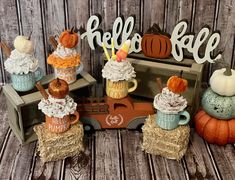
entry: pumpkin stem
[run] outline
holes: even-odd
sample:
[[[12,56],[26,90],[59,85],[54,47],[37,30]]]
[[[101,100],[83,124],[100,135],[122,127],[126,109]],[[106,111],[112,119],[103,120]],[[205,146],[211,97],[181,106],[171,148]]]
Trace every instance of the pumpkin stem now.
[[[226,76],[231,76],[232,74],[231,67],[230,69],[229,65],[227,65],[225,66],[226,70],[223,74]]]
[[[229,64],[225,62],[223,58],[220,59],[215,62],[222,64],[226,69],[226,70],[223,74],[226,76],[231,76],[232,74],[232,72]]]
[[[183,69],[182,71],[181,69],[179,77],[182,78],[183,73]]]
[[[73,26],[70,31],[70,32],[68,33],[73,34],[74,28],[74,26]]]
[[[158,24],[154,23],[152,27],[154,33],[158,33],[162,34],[163,31],[161,29]]]
[[[60,87],[61,85],[60,79],[59,78],[55,79],[57,80],[56,85],[56,87]]]
[[[31,39],[32,31],[31,31],[28,37],[28,41],[29,40]]]

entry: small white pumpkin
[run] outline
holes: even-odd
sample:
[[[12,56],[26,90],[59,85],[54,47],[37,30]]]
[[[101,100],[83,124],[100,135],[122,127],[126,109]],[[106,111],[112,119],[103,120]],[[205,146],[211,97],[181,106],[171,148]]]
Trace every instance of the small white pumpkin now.
[[[17,49],[19,52],[28,54],[32,54],[34,50],[34,46],[32,41],[31,41],[29,37],[25,36],[17,36],[14,41],[14,45],[15,49]]]
[[[235,94],[235,70],[231,69],[228,67],[214,71],[210,79],[210,85],[212,90],[216,93],[223,96],[234,96]]]

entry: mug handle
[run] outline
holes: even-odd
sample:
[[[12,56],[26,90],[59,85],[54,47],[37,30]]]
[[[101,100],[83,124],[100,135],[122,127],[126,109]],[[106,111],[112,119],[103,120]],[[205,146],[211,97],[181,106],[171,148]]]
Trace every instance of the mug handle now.
[[[42,80],[40,79],[42,78],[44,73],[43,72],[42,68],[38,67],[36,71],[34,72],[36,81]]]
[[[70,121],[71,126],[72,125],[78,122],[79,120],[80,115],[79,114],[76,110],[73,115],[75,115],[75,119],[72,121]]]
[[[179,112],[180,117],[181,116],[182,116],[186,117],[182,119],[181,117],[180,120],[178,124],[179,125],[184,125],[188,124],[188,123],[190,120],[190,114],[186,111],[181,111],[183,112]]]
[[[78,74],[82,72],[84,67],[83,63],[81,61],[80,64],[77,69],[76,73]]]
[[[132,79],[127,82],[131,82],[135,85],[134,86],[128,89],[128,93],[135,91],[137,87],[138,83],[136,79]]]

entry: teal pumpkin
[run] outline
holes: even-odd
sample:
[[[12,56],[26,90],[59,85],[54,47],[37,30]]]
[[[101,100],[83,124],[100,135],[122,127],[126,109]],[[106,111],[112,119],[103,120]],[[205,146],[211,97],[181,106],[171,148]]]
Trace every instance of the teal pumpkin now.
[[[219,95],[213,91],[212,90],[211,88],[208,88],[204,93],[202,97],[202,106],[205,111],[210,115],[216,118],[221,119],[231,119],[235,118],[235,96],[223,96]]]

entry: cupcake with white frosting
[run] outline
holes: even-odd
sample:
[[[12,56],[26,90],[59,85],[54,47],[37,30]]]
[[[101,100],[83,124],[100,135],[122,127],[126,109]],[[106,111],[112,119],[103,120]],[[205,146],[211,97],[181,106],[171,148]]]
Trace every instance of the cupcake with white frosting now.
[[[135,74],[134,68],[131,64],[126,58],[130,47],[131,41],[127,40],[116,54],[115,56],[108,60],[108,62],[107,62],[102,70],[102,77],[106,79],[106,93],[109,97],[117,99],[120,99],[125,97],[129,94],[127,93],[134,91],[137,87],[137,82],[134,78],[136,77],[136,72]],[[131,82],[135,85],[131,88],[129,88],[129,84]]]
[[[39,68],[39,61],[35,58],[33,54],[34,50],[34,46],[32,40],[31,42],[30,37],[22,36],[17,36],[14,41],[14,45],[15,49],[11,51],[10,55],[4,63],[5,68],[7,72],[11,73],[11,79],[13,88],[17,91],[22,91],[20,92],[28,91],[34,88],[36,81],[38,81],[42,78],[43,74],[43,72],[41,68]]]
[[[185,98],[179,94],[174,93],[171,91],[166,87],[164,88],[163,88],[162,92],[156,95],[154,99],[154,103],[153,104],[156,109],[159,110],[164,113],[169,114],[176,114],[179,112],[184,110],[187,106],[187,102]]]

